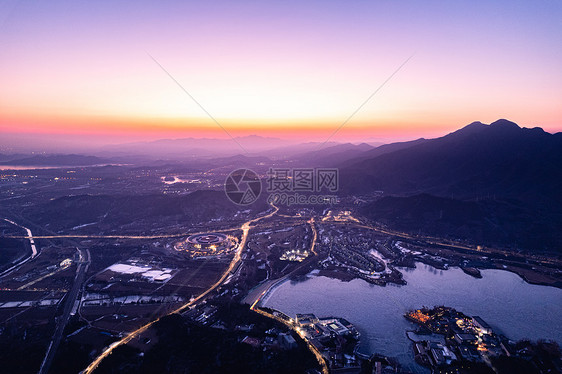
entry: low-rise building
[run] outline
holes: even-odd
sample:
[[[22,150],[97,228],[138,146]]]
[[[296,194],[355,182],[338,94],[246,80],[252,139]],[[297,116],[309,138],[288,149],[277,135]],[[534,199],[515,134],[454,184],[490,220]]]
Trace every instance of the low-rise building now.
[[[483,334],[492,334],[492,329],[482,318],[478,316],[475,316],[472,318],[473,322],[479,331]]]
[[[454,340],[459,344],[474,344],[478,341],[475,335],[466,333],[458,333],[454,335]]]
[[[311,326],[318,323],[318,318],[313,314],[296,314],[296,321],[301,327],[310,326]]]
[[[278,337],[278,342],[280,346],[284,349],[293,349],[297,347],[297,345],[296,341],[290,333],[280,333]]]

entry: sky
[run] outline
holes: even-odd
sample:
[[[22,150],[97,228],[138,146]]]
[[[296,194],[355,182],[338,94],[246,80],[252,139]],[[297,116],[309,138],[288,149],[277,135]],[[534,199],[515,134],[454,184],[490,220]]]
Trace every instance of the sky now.
[[[526,127],[539,126],[550,132],[562,132],[562,2],[553,0],[476,2],[470,1],[200,1],[0,1],[0,138],[2,148],[26,141],[31,148],[53,142],[101,144],[163,138],[244,136],[251,134],[322,142],[330,136],[336,141],[391,141],[443,135],[474,121],[489,123],[504,117]]]

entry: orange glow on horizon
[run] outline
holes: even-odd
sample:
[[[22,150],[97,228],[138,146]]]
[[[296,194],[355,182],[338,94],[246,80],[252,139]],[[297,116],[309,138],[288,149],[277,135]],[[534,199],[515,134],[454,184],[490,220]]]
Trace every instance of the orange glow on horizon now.
[[[354,112],[352,119],[330,140],[361,142],[391,141],[442,136],[477,120],[487,124],[504,117],[524,127],[541,127],[549,133],[562,131],[560,57],[562,53],[559,23],[562,8],[555,4],[523,4],[512,8],[503,3],[456,2],[453,7],[437,3],[359,2],[352,5],[342,2],[222,2],[214,3],[172,2],[161,4],[122,2],[58,2],[22,4],[1,21],[3,54],[0,63],[0,135],[17,134],[39,138],[68,136],[72,141],[125,142],[129,140],[193,137],[229,138],[205,112],[211,113],[232,136],[253,135],[294,139],[301,142],[326,140]],[[11,147],[7,135],[2,146]]]
[[[10,133],[68,135],[91,135],[123,137],[156,138],[173,138],[188,137],[201,138],[205,137],[220,138],[229,138],[222,129],[209,119],[153,118],[93,117],[61,117],[57,116],[43,117],[14,117],[0,119],[0,131]],[[323,120],[325,121],[249,121],[219,120],[222,126],[233,136],[256,135],[266,137],[275,137],[287,139],[298,137],[305,141],[321,141],[327,138],[336,131],[342,122]],[[353,139],[357,141],[364,139],[372,141],[374,137],[389,138],[401,138],[445,134],[450,130],[451,126],[428,123],[418,123],[414,126],[406,124],[400,121],[379,120],[372,123],[350,123],[339,130],[331,140],[336,141],[340,139]]]
[[[6,133],[93,136],[103,137],[143,139],[176,138],[230,138],[227,134],[209,118],[144,118],[108,116],[13,115],[0,118],[0,132]],[[421,137],[430,138],[444,135],[478,119],[472,119],[468,115],[466,119],[445,118],[440,120],[419,119],[416,123],[398,119],[380,119],[370,122],[363,119],[359,121],[351,121],[339,130],[330,141],[352,141],[401,140],[415,139]],[[216,119],[233,137],[253,135],[286,139],[299,138],[303,141],[323,141],[332,135],[343,121],[339,119],[309,120],[261,121],[251,120],[247,121]],[[562,129],[556,126],[545,127],[545,131],[558,132]],[[499,118],[491,117],[488,123]],[[523,122],[519,126],[526,126]],[[529,127],[535,127],[532,123]]]

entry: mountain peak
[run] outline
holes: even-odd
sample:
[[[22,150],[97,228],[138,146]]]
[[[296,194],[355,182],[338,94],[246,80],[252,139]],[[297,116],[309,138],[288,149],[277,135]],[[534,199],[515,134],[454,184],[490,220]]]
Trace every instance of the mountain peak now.
[[[498,120],[490,124],[490,127],[496,127],[520,129],[520,127],[515,123],[506,119],[498,119]]]
[[[477,133],[485,129],[488,126],[479,121],[475,121],[465,126],[458,130],[457,130],[450,134],[472,134]]]
[[[512,132],[515,130],[520,130],[521,128],[515,123],[506,119],[499,119],[488,125],[483,123],[479,121],[475,121],[456,131],[448,135],[458,136],[459,135],[472,135],[480,133],[482,131],[490,131],[503,133],[507,131],[508,132]]]

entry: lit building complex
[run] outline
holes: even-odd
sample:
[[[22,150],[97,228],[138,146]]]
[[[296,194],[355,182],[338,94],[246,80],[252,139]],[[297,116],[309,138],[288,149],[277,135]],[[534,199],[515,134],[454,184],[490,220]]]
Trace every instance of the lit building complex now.
[[[219,233],[203,233],[189,236],[186,240],[178,242],[174,245],[174,250],[182,252],[187,252],[192,257],[216,256],[230,253],[231,250],[235,248],[238,242],[237,238],[227,235]]]

